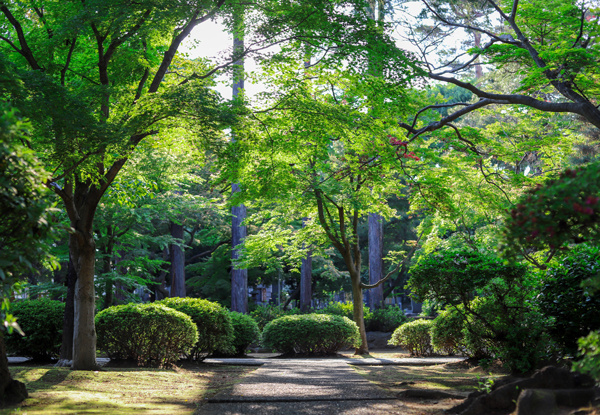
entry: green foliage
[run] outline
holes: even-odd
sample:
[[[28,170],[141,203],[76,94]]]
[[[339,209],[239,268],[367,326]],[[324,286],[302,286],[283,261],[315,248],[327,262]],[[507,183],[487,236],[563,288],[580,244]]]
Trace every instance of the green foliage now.
[[[393,331],[402,324],[407,322],[408,318],[403,311],[398,305],[387,305],[382,308],[369,312],[370,317],[368,323],[365,322],[367,330],[372,331],[392,332]]]
[[[342,302],[332,302],[322,309],[315,312],[322,314],[326,314],[346,317],[351,320],[355,319],[354,318],[354,310],[352,302],[340,303]],[[364,316],[365,326],[370,325],[372,320],[373,315],[372,311],[368,308],[364,308],[363,312]]]
[[[216,350],[229,351],[232,343],[234,342],[234,330],[229,312],[221,305],[204,299],[194,298],[184,298],[174,297],[159,301],[158,303],[174,309],[188,315],[197,326],[198,334],[198,341],[187,355],[189,359],[201,361]]]
[[[234,337],[231,347],[234,351],[233,355],[238,356],[244,356],[249,345],[260,339],[261,332],[255,320],[250,316],[240,313],[232,311],[230,314],[233,330]],[[232,354],[225,351],[224,354]]]
[[[525,372],[533,368],[544,353],[545,346],[544,330],[548,321],[536,311],[531,303],[537,289],[537,282],[525,266],[518,264],[504,264],[500,258],[487,254],[469,251],[447,251],[433,254],[422,258],[411,270],[411,278],[408,285],[418,299],[435,299],[455,307],[460,306],[465,319],[464,339],[466,348],[474,355],[487,354],[499,359],[512,371]]]
[[[539,185],[522,196],[506,218],[506,226],[503,236],[503,248],[508,254],[513,255],[519,252],[525,247],[539,250],[563,248],[572,243],[593,242],[599,241],[600,212],[598,210],[598,204],[600,200],[600,185],[597,179],[600,174],[600,162],[595,162],[585,167],[574,169],[566,169],[557,179],[548,181],[545,185]]]
[[[348,318],[334,315],[313,314],[295,315],[285,316],[268,323],[265,327],[262,334],[262,342],[264,346],[284,354],[298,354],[323,355],[332,354],[346,347],[360,345],[359,331],[357,325]]]
[[[518,295],[523,301],[529,294],[532,287],[528,287],[528,274],[527,269],[524,265],[516,264],[505,265],[502,259],[492,255],[463,250],[464,251],[447,251],[439,252],[420,258],[419,262],[411,268],[409,281],[407,285],[414,297],[422,301],[427,300],[433,300],[448,304],[468,303],[474,294],[496,295],[501,297]]]
[[[408,351],[414,356],[428,356],[432,355],[434,350],[431,342],[430,331],[433,326],[433,321],[428,319],[418,319],[406,323],[397,328],[393,333],[391,338],[389,344],[402,347]]]
[[[464,318],[456,308],[451,307],[440,312],[438,316],[433,320],[433,324],[430,331],[431,342],[435,352],[441,354],[454,355],[460,353],[464,353],[470,357],[465,347],[463,338]]]
[[[289,315],[296,315],[301,314],[300,308],[295,308],[288,310],[283,310],[279,307],[275,305],[268,305],[260,305],[250,312],[251,317],[256,321],[260,330],[263,330],[266,325],[270,322],[281,317]]]
[[[585,337],[583,337],[578,340],[579,352],[581,359],[573,364],[573,369],[579,372],[588,374],[593,377],[596,381],[600,381],[600,331],[592,331]]]
[[[600,299],[597,295],[593,295],[590,288],[582,287],[582,283],[592,277],[597,277],[600,270],[600,248],[591,246],[583,245],[575,248],[557,264],[550,267],[547,271],[540,293],[536,299],[541,312],[545,315],[553,318],[553,322],[549,329],[549,335],[564,349],[565,353],[574,355],[577,349],[577,340],[590,332],[600,330]]]
[[[25,334],[25,337],[16,332],[5,335],[5,342],[8,353],[44,360],[58,357],[62,340],[63,321],[65,305],[58,301],[44,299],[40,300],[28,300],[11,303],[11,311],[18,320],[18,323]]]
[[[438,301],[430,299],[425,299],[422,304],[422,311],[419,316],[428,317],[434,317],[438,314],[441,309],[443,305]]]
[[[46,239],[54,235],[52,224],[51,214],[55,213],[48,198],[50,193],[43,183],[48,179],[48,174],[43,168],[33,152],[28,147],[32,128],[30,123],[22,120],[17,115],[16,110],[7,108],[3,103],[0,107],[0,210],[2,217],[0,224],[0,289],[0,298],[7,294],[16,277],[32,268],[34,263],[41,263],[47,265],[55,265],[48,256],[50,241]]]
[[[95,319],[97,334],[97,347],[111,358],[118,359],[132,359],[142,366],[150,366],[167,367],[178,361],[182,353],[187,353],[196,343],[198,339],[198,332],[194,323],[188,315],[156,303],[146,304],[139,304],[131,303],[126,305],[110,307],[98,313]]]

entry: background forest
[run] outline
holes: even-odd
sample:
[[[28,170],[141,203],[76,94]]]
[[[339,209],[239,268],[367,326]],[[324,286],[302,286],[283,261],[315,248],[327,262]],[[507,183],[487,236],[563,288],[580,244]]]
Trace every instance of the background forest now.
[[[486,344],[467,343],[465,348],[512,362],[511,369],[526,371],[544,356],[576,355],[576,339],[600,328],[599,323],[578,316],[596,309],[593,294],[598,285],[598,156],[600,152],[598,2],[594,0],[447,0],[397,1],[371,0],[249,1],[165,0],[19,1],[0,1],[1,190],[0,265],[5,326],[16,329],[7,300],[49,298],[66,303],[61,358],[80,370],[96,366],[95,314],[112,306],[181,297],[208,299],[240,313],[269,314],[265,304],[308,311],[335,301],[352,302],[351,314],[362,334],[357,353],[367,351],[365,313],[394,305],[413,311],[408,292],[432,314],[459,312],[473,328],[470,335],[491,340]],[[234,40],[215,58],[194,58],[181,45],[203,22],[218,21]],[[219,94],[222,82],[234,86],[231,100]],[[247,83],[262,85],[259,93],[245,94]],[[555,299],[568,290],[574,293],[567,304]],[[257,64],[253,71],[245,70],[249,58]],[[532,353],[514,355],[525,344]],[[197,49],[211,39],[197,39]]]

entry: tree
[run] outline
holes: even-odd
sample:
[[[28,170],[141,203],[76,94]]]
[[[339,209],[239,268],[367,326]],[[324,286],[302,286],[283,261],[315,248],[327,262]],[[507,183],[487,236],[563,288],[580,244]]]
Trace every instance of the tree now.
[[[428,0],[422,0],[423,5],[440,23],[449,28],[460,28],[482,35],[487,42],[481,48],[470,48],[467,52],[473,56],[466,61],[462,61],[459,55],[447,60],[449,64],[439,69],[425,60],[426,77],[431,80],[455,85],[471,92],[479,100],[475,101],[425,107],[419,114],[430,108],[449,107],[463,107],[438,120],[418,125],[401,124],[412,141],[422,135],[444,128],[454,128],[452,123],[460,117],[489,105],[519,105],[546,112],[577,114],[596,127],[600,129],[600,111],[594,104],[597,94],[598,67],[596,42],[600,29],[594,11],[597,6],[594,2],[567,0],[485,1],[499,15],[500,23],[497,28],[487,28],[476,23],[462,22],[450,9],[446,15],[433,8]],[[460,74],[474,65],[478,56],[487,60],[480,64],[496,66],[500,70],[515,70],[520,81],[517,89],[511,93],[498,93],[461,79]],[[460,131],[456,130],[457,136],[461,139]]]
[[[96,209],[102,197],[128,159],[131,153],[144,138],[168,129],[171,119],[194,121],[186,125],[190,132],[213,135],[222,114],[218,97],[208,89],[210,70],[201,62],[186,62],[176,54],[178,47],[195,26],[213,17],[225,1],[217,2],[213,8],[205,9],[202,3],[183,3],[175,7],[166,7],[162,3],[146,2],[133,4],[116,1],[60,4],[49,2],[31,6],[18,3],[1,3],[2,24],[7,34],[2,39],[2,53],[9,60],[24,92],[14,88],[3,93],[33,121],[39,140],[32,144],[40,154],[45,154],[44,162],[55,175],[46,183],[62,200],[73,230],[69,239],[70,255],[77,278],[75,285],[75,308],[73,369],[95,369],[94,289],[95,247],[93,226]],[[173,72],[173,66],[181,66],[181,70]],[[161,37],[156,35],[155,28],[160,28]]]
[[[307,226],[297,229],[296,242],[282,244],[281,248],[290,251],[290,259],[298,262],[306,256],[301,244],[310,243],[316,251],[314,256],[324,256],[324,245],[331,244],[343,258],[352,286],[355,320],[361,332],[362,343],[356,353],[368,352],[363,315],[363,291],[384,283],[384,278],[372,286],[361,281],[362,267],[358,229],[361,218],[369,212],[374,211],[388,217],[393,214],[386,205],[379,203],[380,197],[399,192],[403,186],[395,175],[400,169],[400,160],[419,160],[393,134],[397,130],[395,118],[388,118],[391,109],[406,109],[405,84],[406,78],[376,78],[366,73],[345,72],[332,66],[316,65],[307,71],[298,59],[276,75],[282,85],[276,85],[268,103],[269,111],[257,111],[248,118],[244,139],[236,142],[237,153],[246,155],[234,168],[241,173],[240,200],[258,200],[269,213],[262,214],[283,223],[308,217]],[[383,91],[389,92],[389,101],[383,97]],[[288,235],[292,232],[287,228],[280,231]]]
[[[54,265],[48,255],[48,246],[55,233],[52,216],[55,212],[51,207],[49,192],[43,184],[48,175],[28,146],[31,126],[28,122],[19,119],[15,110],[2,105],[0,109],[0,210],[3,216],[0,225],[0,298],[2,302],[0,312],[0,321],[3,327],[20,330],[10,312],[8,299],[19,275],[34,268],[32,264],[42,258],[46,258],[50,265]],[[0,329],[0,405],[20,402],[28,396],[24,384],[13,379],[8,369],[8,362],[2,332]]]
[[[241,269],[236,266],[235,261],[239,256],[238,245],[242,244],[246,236],[247,229],[244,223],[246,218],[246,206],[242,203],[232,207],[232,247],[231,292],[231,307],[232,311],[248,314],[248,269]],[[237,106],[242,105],[243,100],[244,80],[244,64],[242,56],[244,48],[244,32],[246,29],[244,26],[244,9],[239,8],[233,11],[233,51],[235,62],[232,83],[232,99],[237,102]],[[238,183],[232,183],[232,194],[240,191]],[[236,140],[235,131],[232,135],[232,141]]]

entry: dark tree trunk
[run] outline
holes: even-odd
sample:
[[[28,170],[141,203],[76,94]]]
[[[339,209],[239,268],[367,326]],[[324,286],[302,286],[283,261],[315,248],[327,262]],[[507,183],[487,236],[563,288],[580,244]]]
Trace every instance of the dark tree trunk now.
[[[185,255],[183,249],[177,245],[170,245],[170,261],[171,265],[170,269],[171,279],[171,288],[170,297],[186,297],[185,278]],[[171,222],[171,236],[179,240],[183,243],[184,230],[183,225],[179,225]]]
[[[302,259],[301,271],[300,286],[300,307],[301,311],[305,312],[309,311],[311,307],[312,291],[312,256],[310,251],[307,251],[306,257]]]
[[[8,361],[4,342],[2,332],[0,332],[0,408],[5,405],[13,405],[22,401],[28,397],[27,391],[24,384],[21,382],[14,380],[11,375],[8,368]]]
[[[247,269],[237,269],[232,263],[232,282],[231,286],[232,290],[231,309],[238,312],[247,314],[248,310],[248,296]],[[243,204],[232,208],[232,261],[238,260],[239,256],[237,245],[241,244],[246,236],[246,226],[240,225],[246,217],[246,208]],[[240,191],[236,183],[232,186],[233,192]]]
[[[369,284],[375,284],[383,278],[383,219],[379,214],[370,213],[368,221],[369,259]],[[383,283],[375,288],[370,289],[369,294],[369,305],[371,309],[378,309],[383,307]]]
[[[96,247],[93,234],[91,229],[80,229],[74,228],[80,232],[81,237],[76,247],[70,247],[70,254],[76,267],[77,277],[75,284],[73,350],[73,362],[71,368],[75,370],[97,370],[96,357],[96,335],[94,318],[95,314],[95,289],[94,285],[95,265],[95,253]]]
[[[67,288],[67,295],[65,303],[65,312],[63,322],[62,342],[59,361],[56,366],[70,366],[73,358],[73,341],[74,319],[74,304],[75,284],[77,276],[73,263],[70,258],[68,264],[66,280]]]
[[[301,311],[305,312],[309,311],[311,307],[312,291],[312,255],[311,250],[306,250],[306,257],[302,259],[300,281],[300,307]],[[307,218],[303,218],[303,227],[307,226],[306,225]]]
[[[248,273],[246,269],[237,269],[234,262],[239,258],[239,252],[236,248],[246,238],[246,226],[241,226],[242,222],[246,219],[246,207],[242,204],[232,207],[232,264],[231,287],[231,310],[246,314],[248,310]],[[234,58],[241,53],[244,49],[243,16],[238,12],[234,12],[234,25],[233,48]],[[242,58],[235,61],[233,72],[233,77],[232,96],[234,100],[242,95],[244,87],[244,63]],[[232,186],[232,194],[240,191],[239,185],[234,183]],[[232,142],[235,142],[235,131],[232,134]]]

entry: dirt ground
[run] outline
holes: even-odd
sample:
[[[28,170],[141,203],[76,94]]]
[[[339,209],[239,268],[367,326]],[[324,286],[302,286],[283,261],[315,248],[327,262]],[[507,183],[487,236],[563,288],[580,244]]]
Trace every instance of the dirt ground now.
[[[137,414],[192,414],[202,401],[211,397],[240,380],[242,376],[256,369],[256,367],[240,366],[221,366],[205,364],[186,364],[172,370],[122,367],[109,367],[99,371],[87,372],[49,366],[12,366],[10,370],[13,377],[25,383],[30,397],[17,406],[0,410],[0,415],[19,414],[100,414],[113,413],[126,414],[135,412]]]
[[[506,372],[498,368],[486,371],[479,367],[467,363],[463,364],[452,363],[441,365],[420,367],[416,366],[354,366],[355,370],[361,375],[374,384],[391,392],[399,397],[404,405],[403,413],[412,414],[442,414],[449,409],[461,403],[468,394],[476,390],[488,388],[497,379],[506,375]]]

